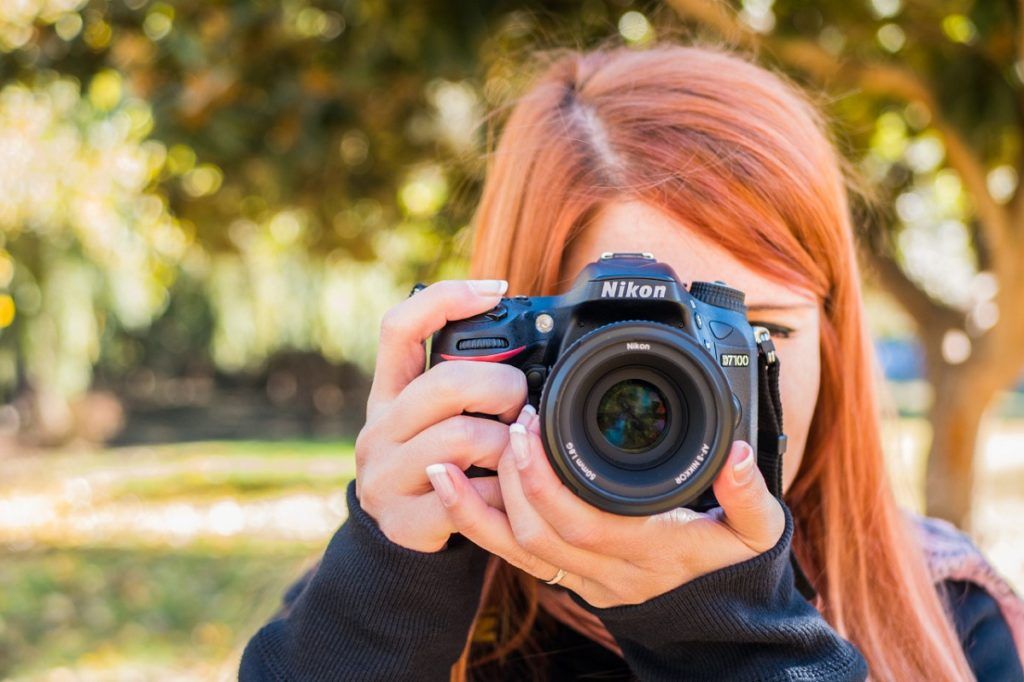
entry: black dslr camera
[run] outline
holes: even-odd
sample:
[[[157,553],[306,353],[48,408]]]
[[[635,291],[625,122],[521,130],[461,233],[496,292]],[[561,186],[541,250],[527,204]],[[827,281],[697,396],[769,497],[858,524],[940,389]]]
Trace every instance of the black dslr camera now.
[[[670,267],[647,254],[613,252],[586,266],[565,295],[544,297],[508,296],[489,312],[450,323],[431,338],[430,365],[450,360],[498,361],[517,366],[527,375],[530,403],[538,409],[545,450],[559,478],[579,496],[599,508],[623,515],[649,515],[684,505],[701,511],[717,505],[710,486],[726,460],[733,439],[747,440],[758,452],[759,382],[759,341],[770,343],[766,331],[748,324],[743,293],[719,283],[693,282],[688,291]]]

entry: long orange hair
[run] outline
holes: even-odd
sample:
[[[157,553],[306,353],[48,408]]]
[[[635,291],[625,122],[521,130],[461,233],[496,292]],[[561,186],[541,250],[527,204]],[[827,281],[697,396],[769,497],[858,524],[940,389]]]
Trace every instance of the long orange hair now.
[[[557,294],[575,274],[563,272],[563,256],[572,239],[607,201],[643,200],[722,245],[752,269],[774,279],[814,291],[820,303],[821,387],[801,469],[785,498],[796,519],[795,550],[820,595],[816,605],[831,625],[864,653],[875,680],[947,680],[972,678],[965,657],[909,525],[895,503],[885,471],[875,393],[873,355],[865,325],[844,166],[817,107],[798,87],[737,55],[714,48],[660,44],[643,50],[621,47],[549,53],[542,74],[510,110],[497,148],[489,154],[486,181],[475,218],[472,277],[508,278],[512,293]],[[469,645],[453,676],[472,678],[476,664],[523,645],[537,613],[536,581],[501,561],[482,602],[506,622],[495,646]]]

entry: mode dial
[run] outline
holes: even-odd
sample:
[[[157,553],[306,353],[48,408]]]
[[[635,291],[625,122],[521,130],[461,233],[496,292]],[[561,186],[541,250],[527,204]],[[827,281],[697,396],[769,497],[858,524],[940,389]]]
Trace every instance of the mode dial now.
[[[746,311],[745,304],[745,293],[727,286],[721,282],[708,282],[696,281],[691,283],[689,293],[697,299],[707,304],[742,313]]]

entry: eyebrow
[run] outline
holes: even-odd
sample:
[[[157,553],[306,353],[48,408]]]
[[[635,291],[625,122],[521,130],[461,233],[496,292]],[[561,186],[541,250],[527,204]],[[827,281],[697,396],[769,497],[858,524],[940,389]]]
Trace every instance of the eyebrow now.
[[[813,308],[817,307],[817,304],[808,302],[802,303],[753,303],[747,305],[748,311],[783,311]]]

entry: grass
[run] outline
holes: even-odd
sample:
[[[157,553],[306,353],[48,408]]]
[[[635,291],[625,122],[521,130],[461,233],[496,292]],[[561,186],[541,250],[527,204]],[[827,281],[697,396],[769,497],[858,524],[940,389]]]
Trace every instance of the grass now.
[[[270,613],[283,588],[315,554],[315,547],[294,546],[267,553],[250,549],[196,546],[175,551],[41,548],[5,553],[0,571],[0,676],[35,678],[54,668],[79,667],[98,675],[140,660],[174,668],[198,669],[230,658],[234,650]]]
[[[244,642],[275,611],[285,587],[318,557],[327,539],[343,518],[342,491],[355,472],[351,442],[269,441],[191,443],[108,449],[100,452],[35,455],[4,460],[5,475],[0,482],[0,680],[96,679],[227,679],[233,677]],[[270,525],[249,525],[264,516]]]
[[[185,498],[193,500],[229,497],[248,499],[273,496],[285,491],[298,491],[325,494],[344,486],[350,477],[343,474],[320,476],[304,472],[285,473],[261,471],[244,471],[240,472],[190,472],[126,482],[114,487],[110,492],[110,500],[131,500],[162,501]]]

